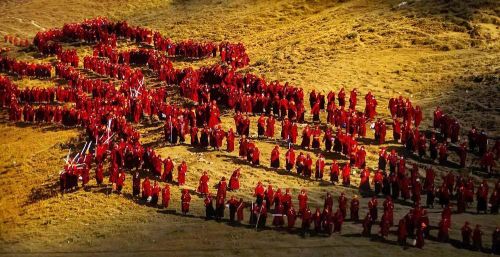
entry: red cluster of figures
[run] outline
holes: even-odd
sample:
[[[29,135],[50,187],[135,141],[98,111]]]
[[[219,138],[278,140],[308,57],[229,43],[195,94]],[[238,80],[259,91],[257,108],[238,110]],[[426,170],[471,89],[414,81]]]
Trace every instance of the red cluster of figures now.
[[[172,40],[161,35],[161,33],[150,29],[137,26],[135,27],[129,26],[126,21],[114,22],[106,18],[98,17],[99,18],[90,19],[80,23],[76,23],[64,24],[63,29],[53,29],[42,32],[38,32],[33,41],[34,45],[44,54],[59,54],[62,50],[61,45],[56,41],[75,40],[89,42],[99,42],[116,46],[117,38],[125,38],[139,43],[152,44],[157,50],[166,52],[168,56],[180,56],[190,58],[203,58],[216,55],[217,50],[219,50],[222,61],[230,65],[235,69],[248,65],[249,61],[248,55],[246,54],[244,45],[240,43],[236,44],[224,42],[218,45],[212,42],[203,43],[192,40],[188,40],[177,43],[172,42]]]
[[[64,50],[57,54],[57,58],[63,63],[68,64],[74,67],[78,67],[79,63],[79,58],[76,49],[72,49],[70,50]]]
[[[245,49],[244,45],[241,43],[235,44],[227,42],[224,42],[219,45],[219,50],[221,58],[222,61],[231,65],[232,68],[235,69],[244,67],[248,65],[250,61]]]
[[[103,76],[110,77],[122,80],[128,80],[134,73],[142,76],[141,70],[136,70],[132,69],[129,65],[123,64],[113,64],[106,60],[97,57],[85,56],[84,59],[84,65],[83,65],[85,69],[91,70]]]
[[[7,34],[7,35],[4,36],[4,42],[7,42],[15,46],[28,47],[30,44],[30,42],[28,38],[23,39],[19,37]]]
[[[25,61],[19,61],[13,58],[6,57],[0,56],[0,72],[14,73],[20,76],[25,76],[34,77],[42,79],[51,77],[52,65],[49,63],[42,64],[23,62]]]
[[[235,135],[241,135],[238,155],[254,165],[260,165],[260,149],[250,137],[250,114],[260,115],[257,122],[257,137],[274,138],[277,119],[281,122],[281,139],[289,143],[285,158],[285,169],[289,172],[295,168],[300,176],[322,180],[327,165],[324,155],[319,153],[315,161],[311,155],[300,152],[297,156],[292,145],[297,145],[298,124],[305,121],[304,93],[302,89],[277,81],[268,82],[263,78],[250,73],[240,73],[235,70],[249,64],[244,45],[224,42],[218,45],[210,42],[201,43],[190,40],[175,43],[150,29],[130,26],[125,22],[112,22],[105,18],[97,18],[79,23],[65,24],[63,28],[38,33],[33,42],[43,54],[57,54],[60,61],[55,68],[57,76],[68,80],[68,86],[51,89],[36,88],[21,90],[6,77],[0,77],[0,105],[10,107],[10,120],[16,121],[60,123],[67,126],[82,126],[86,133],[86,142],[81,151],[72,156],[68,154],[60,179],[61,191],[76,189],[80,176],[85,187],[90,181],[90,171],[95,162],[95,176],[97,184],[103,184],[105,162],[109,160],[109,180],[116,192],[121,192],[126,180],[125,170],[134,170],[132,192],[154,206],[162,198],[162,207],[168,208],[170,200],[170,188],[167,183],[162,189],[157,181],[172,183],[175,163],[169,156],[165,160],[151,148],[139,143],[140,134],[129,122],[139,123],[143,117],[164,121],[165,140],[173,144],[184,143],[186,134],[190,135],[190,145],[220,149],[226,137],[228,153],[234,151]],[[382,194],[387,198],[383,203],[384,211],[380,221],[380,234],[386,238],[393,223],[394,199],[412,200],[415,206],[398,224],[398,242],[405,243],[408,236],[416,238],[416,247],[422,247],[424,238],[429,233],[429,221],[421,204],[421,194],[427,194],[427,207],[433,207],[435,197],[444,208],[438,238],[446,241],[451,222],[450,200],[456,197],[458,213],[463,212],[474,200],[474,184],[471,178],[455,177],[451,172],[443,177],[443,184],[436,188],[434,181],[436,176],[432,168],[427,168],[423,185],[420,181],[419,168],[415,165],[407,172],[406,159],[395,152],[380,151],[378,169],[372,174],[366,166],[366,151],[355,139],[366,136],[366,123],[374,120],[375,142],[384,144],[386,136],[386,122],[380,119],[375,120],[377,101],[370,91],[365,97],[365,108],[363,112],[356,111],[357,89],[351,90],[347,106],[346,93],[343,87],[337,94],[332,91],[326,96],[321,93],[310,92],[309,101],[313,122],[320,123],[320,113],[326,110],[328,123],[336,127],[336,131],[330,126],[323,130],[316,124],[303,127],[300,146],[305,149],[321,150],[323,143],[326,152],[334,151],[350,159],[341,169],[335,159],[330,166],[330,181],[335,184],[342,178],[342,185],[349,186],[351,182],[351,167],[360,169],[360,192],[364,195],[375,195],[368,203],[368,212],[363,222],[363,235],[370,235],[372,226],[378,218],[376,197]],[[302,218],[302,231],[307,232],[313,223],[315,233],[340,232],[347,213],[348,200],[344,194],[340,194],[338,211],[333,212],[333,198],[328,193],[322,212],[318,207],[314,213],[308,208],[306,191],[302,190],[298,197],[299,209],[295,211],[289,189],[283,195],[280,189],[275,192],[270,184],[266,190],[260,182],[255,189],[256,203],[251,205],[232,197],[227,201],[226,190],[239,190],[240,170],[235,170],[227,184],[225,177],[218,183],[215,201],[210,193],[208,172],[201,175],[197,191],[205,197],[206,218],[223,219],[226,203],[229,207],[231,221],[243,221],[243,208],[250,207],[250,224],[263,228],[273,205],[273,226],[284,226],[286,217],[289,228],[294,228],[296,217]],[[427,137],[418,130],[423,117],[419,106],[413,107],[409,100],[400,97],[389,100],[389,107],[393,120],[393,137],[411,152],[417,151],[422,158],[426,153]],[[441,163],[446,164],[448,154],[447,139],[458,143],[460,128],[457,121],[448,117],[438,108],[434,114],[434,127],[440,130],[440,138],[434,133],[430,139],[429,148],[431,159],[439,158]],[[196,107],[184,108],[167,102],[167,87],[146,89],[143,72],[131,68],[128,64],[147,65],[163,82],[179,85],[181,95],[195,102]],[[77,70],[79,59],[75,50],[63,50],[60,43],[69,40],[97,42],[93,56],[84,57],[84,67],[101,75],[123,80],[117,89],[112,82],[88,78]],[[32,64],[0,56],[0,71],[41,78],[50,77],[52,66],[48,64]],[[473,128],[469,133],[469,150],[479,149],[482,165],[490,172],[500,154],[500,145],[498,141],[492,149],[487,149],[487,135]],[[487,212],[489,202],[491,213],[498,213],[500,187],[498,182],[490,195],[487,183],[482,182],[476,190],[477,212]],[[217,49],[224,64],[198,68],[175,69],[168,57],[177,56],[192,58],[203,58],[216,55]],[[234,120],[237,129],[222,130],[221,125],[219,103],[237,111]],[[155,49],[136,49],[117,52],[117,40],[124,38],[147,44],[154,44]],[[185,184],[188,167],[184,160],[177,168],[177,181],[180,186]],[[280,169],[280,148],[277,144],[270,154],[271,168]],[[350,203],[350,214],[353,221],[359,220],[359,201],[355,196]],[[182,213],[189,213],[190,192],[184,189],[181,198]],[[461,143],[458,152],[463,167],[468,147]],[[140,169],[148,170],[155,179],[152,186],[149,177],[141,181]],[[462,231],[465,239],[469,230],[465,225]],[[475,245],[479,233],[472,231]],[[61,103],[70,103],[71,107],[63,107]],[[389,163],[389,175],[385,172]]]
[[[159,32],[154,32],[153,39],[154,44],[155,48],[159,51],[166,52],[167,56],[180,56],[188,58],[203,58],[212,56],[215,57],[217,53],[217,45],[212,42],[201,43],[203,42],[197,42],[193,40],[188,40],[177,43],[173,42],[170,38],[163,37]]]

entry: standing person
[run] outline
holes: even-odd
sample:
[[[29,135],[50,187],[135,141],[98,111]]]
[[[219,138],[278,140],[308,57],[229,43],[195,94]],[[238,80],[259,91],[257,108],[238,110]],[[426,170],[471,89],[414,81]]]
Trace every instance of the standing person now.
[[[462,241],[462,247],[467,249],[470,248],[472,232],[472,230],[469,225],[469,223],[467,220],[464,225],[461,229]]]
[[[124,185],[124,184],[126,177],[125,172],[122,170],[120,173],[120,174],[117,180],[117,190],[116,190],[118,194],[120,194]]]
[[[287,213],[286,212],[287,220],[287,226],[289,230],[293,229],[295,225],[297,215],[295,210],[292,204],[289,209]]]
[[[227,140],[226,138],[227,144],[227,152],[232,152],[234,151],[234,147],[235,135],[232,128],[231,127],[227,134]]]
[[[133,195],[134,197],[138,197],[140,193],[140,186],[141,184],[140,179],[140,175],[138,170],[136,170],[133,176]]]
[[[197,192],[201,194],[202,195],[207,195],[209,191],[209,183],[210,177],[209,179],[208,172],[206,171],[204,171],[202,176],[200,177]]]
[[[422,249],[424,245],[424,232],[426,227],[425,223],[419,223],[418,225],[417,223],[416,236],[416,247]]]
[[[403,218],[399,220],[398,227],[398,243],[404,247],[406,246],[407,242],[408,231],[407,229],[406,218],[403,217]]]
[[[243,198],[240,198],[239,203],[238,201],[236,212],[237,216],[237,220],[240,224],[244,217],[244,211],[243,213],[245,206],[245,202],[244,204]]]
[[[299,206],[299,215],[302,215],[303,211],[304,212],[308,205],[308,197],[305,189],[301,189],[301,190],[298,196]]]
[[[492,237],[492,253],[497,255],[500,254],[500,228],[498,225],[494,231],[493,230]]]
[[[213,198],[211,194],[209,193],[207,194],[206,195],[204,200],[205,210],[205,219],[207,220],[212,219],[215,215],[215,210],[213,204]]]
[[[294,168],[295,160],[295,153],[293,149],[294,148],[290,148],[286,153],[286,169],[289,173]]]
[[[168,184],[165,184],[164,188],[162,190],[162,204],[163,208],[168,208],[171,196],[170,195],[170,188]]]
[[[280,165],[279,156],[279,147],[277,144],[272,151],[271,156],[271,167],[277,169],[278,169]]]
[[[338,182],[339,182],[339,178],[340,170],[339,166],[336,160],[333,160],[330,169],[330,181],[334,184]]]
[[[178,166],[178,182],[179,186],[181,186],[185,184],[185,179],[187,171],[187,165],[185,161],[182,161],[181,165]]]
[[[221,194],[220,195],[218,194],[216,198],[216,211],[215,216],[217,221],[223,220],[221,219],[224,218],[225,206],[225,195]]]
[[[152,193],[151,200],[150,202],[152,206],[156,206],[158,202],[160,191],[161,191],[159,186],[156,180],[155,179],[152,189]]]
[[[478,223],[473,231],[472,237],[473,245],[474,249],[478,251],[482,251],[482,236],[483,232],[481,231],[480,226]]]
[[[232,191],[238,190],[240,187],[239,179],[240,175],[241,168],[237,168],[239,169],[234,170],[229,181],[229,190]]]
[[[152,194],[152,190],[150,182],[149,177],[146,177],[144,181],[142,183],[142,199],[148,202],[149,202]]]
[[[319,154],[319,157],[316,162],[315,171],[315,179],[318,180],[322,180],[324,171],[325,164],[325,160],[322,154]]]
[[[350,216],[352,221],[354,222],[358,222],[359,220],[359,207],[360,203],[357,195],[354,195],[353,199],[351,200],[350,207]]]
[[[229,217],[231,223],[233,223],[235,220],[236,214],[238,207],[239,203],[237,199],[236,199],[234,195],[227,201],[227,203],[229,207],[230,216]]]
[[[183,215],[186,215],[189,211],[190,204],[191,198],[191,196],[188,190],[187,189],[183,189],[182,191],[181,202],[181,207]]]

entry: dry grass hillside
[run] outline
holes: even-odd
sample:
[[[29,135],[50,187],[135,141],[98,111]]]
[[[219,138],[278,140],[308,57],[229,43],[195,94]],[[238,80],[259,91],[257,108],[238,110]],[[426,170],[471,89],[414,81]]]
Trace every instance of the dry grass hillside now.
[[[366,0],[337,1],[185,0],[164,1],[156,0],[66,0],[2,0],[0,4],[0,33],[32,38],[37,31],[97,16],[105,16],[158,30],[176,40],[184,39],[241,41],[245,44],[251,60],[250,66],[244,69],[277,80],[288,81],[309,91],[313,89],[326,91],[358,88],[361,97],[371,90],[378,99],[380,116],[388,119],[387,100],[398,95],[409,97],[424,108],[424,128],[428,128],[434,108],[439,105],[448,113],[459,119],[465,130],[474,124],[487,130],[490,136],[498,138],[500,134],[500,42],[499,38],[500,8],[497,1],[422,0],[418,1]],[[81,130],[45,125],[11,124],[4,109],[0,117],[0,255],[11,256],[27,255],[48,256],[189,256],[277,255],[324,256],[448,256],[452,255],[479,256],[485,254],[459,249],[454,243],[442,244],[428,239],[424,250],[404,249],[395,245],[396,235],[390,235],[390,242],[360,237],[361,225],[345,222],[343,234],[330,237],[305,237],[278,230],[257,231],[246,226],[236,227],[199,218],[204,212],[201,198],[193,196],[193,216],[185,217],[179,214],[179,187],[172,186],[173,207],[167,211],[137,204],[130,196],[132,179],[128,175],[123,195],[108,195],[92,181],[89,193],[82,190],[62,196],[57,194],[58,172],[64,164],[63,159],[69,148],[82,145]],[[212,186],[223,176],[229,177],[236,167],[243,168],[242,189],[235,194],[250,201],[251,192],[257,181],[283,188],[291,188],[295,196],[301,188],[308,188],[311,206],[321,206],[325,192],[330,190],[336,197],[343,190],[350,196],[358,191],[269,171],[269,158],[274,141],[258,141],[263,167],[252,167],[236,158],[238,154],[214,151],[200,152],[186,146],[168,147],[162,141],[161,124],[139,125],[143,143],[153,146],[164,157],[169,155],[179,162],[186,159],[190,168],[186,187],[195,190],[201,171],[209,170]],[[483,225],[485,246],[489,246],[491,230],[500,223],[498,216],[467,214],[454,216],[452,238],[460,240],[460,227],[465,220]],[[378,146],[368,144],[368,165],[376,166]],[[24,79],[15,82],[21,86],[45,86],[49,83]],[[32,61],[34,55],[20,51],[14,47],[10,54]],[[406,213],[410,206],[396,204],[396,220]],[[223,125],[226,129],[234,125],[230,111],[223,118]],[[431,223],[438,224],[440,209],[430,210]],[[467,171],[435,165],[439,173],[452,169],[458,173]],[[328,156],[328,163],[339,156]],[[194,62],[178,65],[199,65]],[[8,46],[2,40],[0,47]]]

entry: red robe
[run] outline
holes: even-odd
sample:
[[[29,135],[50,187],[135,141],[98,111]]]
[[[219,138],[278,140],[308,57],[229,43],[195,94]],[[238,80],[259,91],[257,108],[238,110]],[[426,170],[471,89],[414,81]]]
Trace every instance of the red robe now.
[[[208,184],[209,180],[209,176],[205,174],[200,177],[199,184],[197,191],[202,194],[208,194],[209,192],[209,188]]]
[[[342,178],[343,182],[342,180],[343,185],[350,185],[350,167],[347,163],[346,165],[344,165],[342,172]]]
[[[229,152],[233,152],[234,150],[234,144],[235,136],[233,131],[231,130],[230,130],[227,135],[227,151]]]
[[[231,176],[229,183],[229,188],[232,190],[238,190],[240,188],[239,179],[240,174],[238,170],[235,170]]]
[[[303,213],[307,207],[307,205],[308,197],[306,193],[301,193],[298,195],[299,207],[299,213]]]
[[[181,198],[181,208],[183,213],[185,214],[189,212],[190,203],[191,199],[191,197],[189,193],[190,192],[186,190],[182,195]]]
[[[278,167],[274,167],[277,168],[279,167],[279,151],[277,148],[275,148],[272,150],[271,157],[271,162],[272,164],[276,162],[277,162],[278,166]]]
[[[143,182],[142,185],[142,189],[143,189],[142,193],[142,197],[145,198],[147,198],[151,196],[152,194],[152,190],[151,185],[149,179],[146,178]]]
[[[266,124],[266,136],[269,138],[273,138],[274,136],[274,128],[275,122],[274,118],[268,118]]]
[[[162,205],[164,208],[168,208],[169,203],[170,199],[170,188],[168,184],[166,184],[164,188],[162,190]]]
[[[184,163],[179,166],[178,167],[178,184],[180,185],[184,185],[185,183],[185,178],[187,170],[187,165]]]

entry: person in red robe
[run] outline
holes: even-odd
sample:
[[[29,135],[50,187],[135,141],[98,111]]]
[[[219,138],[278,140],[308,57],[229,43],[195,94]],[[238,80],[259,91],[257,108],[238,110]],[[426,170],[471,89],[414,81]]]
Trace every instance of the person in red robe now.
[[[182,161],[181,165],[178,166],[178,184],[181,186],[185,184],[185,179],[187,171],[187,165],[185,161]]]
[[[186,215],[189,211],[190,206],[191,196],[188,190],[187,189],[183,189],[182,191],[181,200],[181,207],[183,215]]]
[[[310,145],[311,135],[312,133],[310,128],[309,125],[306,125],[302,132],[302,138],[301,147],[306,148],[304,149],[309,149]]]
[[[278,169],[280,165],[279,158],[279,147],[277,144],[272,151],[271,154],[271,167],[277,169]]]
[[[120,194],[124,185],[124,184],[126,177],[125,172],[122,170],[120,173],[120,174],[117,180],[117,186],[116,190],[118,194]]]
[[[162,192],[162,204],[163,208],[168,208],[171,197],[170,194],[170,188],[168,184],[165,184],[164,189],[163,187],[161,194]]]
[[[254,195],[256,198],[256,203],[259,205],[261,205],[263,201],[264,197],[265,189],[262,183],[262,182],[259,181],[257,185],[254,190]]]
[[[234,170],[229,181],[229,190],[234,191],[234,190],[238,190],[240,187],[239,179],[240,175],[241,168],[237,168],[239,169]]]
[[[294,145],[297,143],[298,131],[298,126],[296,122],[294,122],[291,124],[290,133],[289,131],[290,140],[291,144],[295,144]]]
[[[319,124],[320,120],[320,105],[319,101],[315,101],[317,102],[312,106],[311,111],[311,113],[313,117],[313,122],[318,122]]]
[[[273,116],[270,116],[266,121],[266,129],[265,133],[267,138],[273,138],[274,136],[274,132],[275,120]]]
[[[202,175],[199,180],[199,184],[197,190],[197,192],[204,196],[205,195],[209,193],[209,186],[208,184],[210,179],[208,175],[207,171],[204,171]]]
[[[257,134],[259,138],[265,135],[266,134],[265,131],[266,119],[264,115],[262,113],[257,122],[257,129],[258,133]]]
[[[311,222],[312,220],[312,213],[310,209],[308,208],[306,208],[306,209],[302,215],[302,225],[301,223],[302,233],[304,234],[309,231]]]
[[[234,150],[234,145],[235,135],[232,128],[230,128],[227,134],[227,152],[233,152]]]
[[[243,198],[240,198],[240,199],[237,205],[236,215],[237,217],[237,221],[241,223],[242,220],[244,220],[244,211],[243,213],[245,206],[245,202],[244,204]]]
[[[370,185],[370,171],[366,168],[365,168],[361,171],[360,176],[360,181],[359,190],[361,194],[361,195],[365,195],[369,194],[371,190]]]
[[[447,242],[449,239],[449,232],[451,224],[450,220],[449,219],[445,217],[439,222],[438,227],[438,240],[441,242]]]
[[[378,205],[378,201],[376,197],[374,195],[368,203],[368,209],[371,217],[373,221],[376,221],[378,217],[378,211],[377,207]]]
[[[416,234],[416,242],[415,247],[422,249],[425,243],[424,240],[424,232],[427,226],[425,223],[419,223],[418,225],[417,223]]]
[[[481,184],[479,186],[476,192],[477,208],[477,213],[484,212],[486,215],[487,211],[487,201],[489,188],[486,180],[483,180]]]
[[[266,203],[266,208],[269,210],[274,201],[275,195],[274,197],[274,192],[273,188],[271,184],[270,183],[264,193],[264,199]],[[277,207],[277,203],[276,206],[274,207]]]
[[[286,159],[286,169],[289,173],[294,167],[295,161],[295,153],[293,149],[294,148],[289,148],[285,155]]]
[[[164,166],[163,173],[161,177],[161,181],[168,182],[172,182],[173,178],[174,163],[173,162],[170,158],[171,157],[167,157],[163,162]]]
[[[161,190],[157,182],[158,181],[154,181],[154,183],[151,192],[151,199],[150,203],[152,206],[156,206],[158,202],[159,196]]]
[[[403,218],[399,220],[398,225],[397,236],[398,234],[398,242],[401,246],[405,247],[407,243],[407,238],[408,234],[406,220],[403,216]]]
[[[481,225],[477,224],[474,229],[472,235],[473,248],[478,251],[482,251],[483,250],[482,243],[482,236],[483,232],[481,231],[480,226]]]
[[[366,164],[366,160],[365,162],[366,156],[366,152],[364,146],[361,146],[359,150],[356,153],[356,167],[359,168],[365,168]]]
[[[370,212],[368,212],[365,217],[362,223],[363,228],[362,235],[366,237],[372,236],[371,235],[371,229],[373,224],[373,220],[370,214]]]
[[[228,186],[226,180],[227,179],[223,176],[217,185],[217,198],[221,196],[225,199],[226,197],[227,190]]]
[[[225,203],[228,205],[230,214],[229,219],[231,223],[234,223],[235,221],[236,214],[239,202],[238,201],[235,197],[234,195]]]
[[[247,150],[248,140],[247,140],[245,135],[242,135],[240,140],[239,151],[239,156],[240,158],[244,158],[247,157]]]
[[[304,212],[307,207],[307,205],[308,197],[305,189],[302,189],[298,196],[299,206],[299,210],[298,214],[300,215]]]
[[[329,193],[331,192],[327,192],[325,197],[324,204],[323,208],[326,209],[328,209],[330,213],[332,212],[333,208],[333,198],[331,194]]]
[[[339,178],[340,170],[339,166],[336,160],[333,160],[330,169],[330,181],[334,184],[338,182],[339,182]]]
[[[291,205],[292,207],[292,195],[290,194],[290,190],[288,187],[285,192],[286,193],[282,195],[281,199],[280,199],[283,204],[284,208],[286,213],[290,207]]]
[[[343,191],[338,198],[339,209],[342,215],[342,218],[345,219],[347,214],[347,203],[348,199],[345,197],[345,193]]]
[[[359,220],[359,209],[360,203],[357,195],[354,195],[351,201],[350,206],[350,213],[351,221],[356,222],[360,221]]]
[[[315,179],[318,180],[322,180],[324,171],[325,164],[325,160],[322,154],[319,154],[318,158],[316,162],[315,171]]]
[[[96,175],[95,177],[97,185],[99,185],[99,187],[102,183],[104,178],[103,171],[103,165],[101,161],[96,167]]]
[[[141,182],[140,181],[140,175],[138,170],[137,169],[133,175],[133,187],[132,185],[133,191],[133,196],[138,197],[140,193]]]
[[[462,227],[461,229],[462,241],[462,247],[466,249],[469,249],[471,245],[471,241],[472,231],[471,227],[468,225],[470,224],[467,220]]]
[[[284,212],[284,208],[282,204],[280,204],[282,203],[278,204],[277,208],[275,208],[273,216],[274,216],[272,224],[277,227],[282,227],[284,224],[284,217],[285,213]]]
[[[348,163],[346,163],[343,168],[342,171],[342,182],[343,186],[349,186],[350,184],[350,167]]]
[[[287,213],[286,212],[287,220],[287,226],[289,230],[293,229],[295,225],[297,215],[295,210],[293,206],[290,206],[290,207]]]
[[[389,230],[391,225],[389,219],[389,214],[386,212],[385,211],[381,218],[380,225],[380,232],[379,232],[381,236],[385,239],[387,238],[389,234]]]
[[[342,231],[342,225],[344,222],[344,215],[343,217],[342,212],[339,208],[333,215],[331,218],[333,223],[333,233],[339,233],[339,235]],[[329,226],[327,225],[326,229],[327,229],[329,233]]]
[[[458,155],[460,159],[460,167],[463,168],[464,168],[466,164],[467,152],[467,147],[466,142],[462,142],[456,150]]]
[[[142,183],[142,198],[143,200],[147,200],[151,197],[152,193],[152,190],[150,182],[149,177],[146,177],[144,181]]]
[[[252,157],[251,161],[252,165],[256,166],[260,164],[260,151],[258,147],[256,145],[251,152],[251,157]]]

